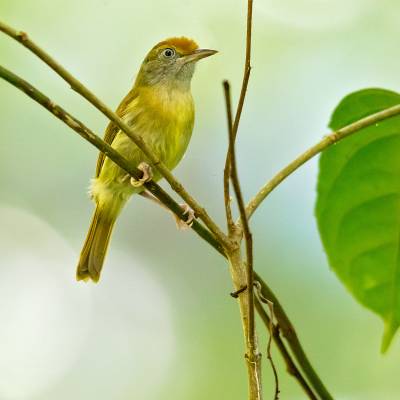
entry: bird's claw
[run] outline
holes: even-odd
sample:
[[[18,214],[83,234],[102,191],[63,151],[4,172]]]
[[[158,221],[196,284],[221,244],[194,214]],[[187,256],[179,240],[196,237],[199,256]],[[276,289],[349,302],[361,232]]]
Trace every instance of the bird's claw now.
[[[150,165],[144,162],[141,162],[138,166],[137,168],[143,172],[143,176],[138,180],[137,180],[132,177],[130,179],[130,184],[136,188],[143,186],[146,182],[148,182],[152,179],[153,175],[152,169]]]
[[[187,204],[181,204],[180,206],[183,211],[183,214],[188,216],[186,220],[187,221],[184,221],[178,217],[175,218],[176,222],[177,228],[181,230],[185,230],[189,228],[193,225],[193,223],[196,218],[194,210],[190,208]]]

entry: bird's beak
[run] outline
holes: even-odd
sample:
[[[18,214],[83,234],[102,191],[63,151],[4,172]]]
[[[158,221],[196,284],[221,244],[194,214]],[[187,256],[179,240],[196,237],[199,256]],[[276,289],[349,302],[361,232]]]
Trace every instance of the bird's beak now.
[[[196,62],[201,59],[208,57],[217,53],[217,51],[216,50],[204,49],[198,49],[194,51],[194,52],[183,57],[184,61],[185,64],[191,62]]]

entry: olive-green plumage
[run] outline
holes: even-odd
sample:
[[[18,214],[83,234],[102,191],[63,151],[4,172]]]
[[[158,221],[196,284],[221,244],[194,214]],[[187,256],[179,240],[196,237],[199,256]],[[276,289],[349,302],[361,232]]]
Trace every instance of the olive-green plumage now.
[[[194,106],[190,88],[190,84],[196,62],[200,59],[216,53],[212,50],[200,50],[194,41],[183,37],[168,39],[157,44],[148,54],[143,62],[133,88],[123,100],[115,112],[139,134],[168,168],[172,170],[182,158],[187,148],[192,133],[194,121]],[[77,269],[77,279],[98,281],[114,224],[121,210],[132,194],[142,192],[144,187],[134,187],[126,177],[127,173],[100,152],[96,169],[96,175],[91,184],[90,193],[96,204],[96,207],[88,234],[82,250]],[[106,129],[104,140],[111,145],[136,166],[143,162],[152,165],[128,136],[120,130],[111,122]],[[162,178],[154,167],[153,181]]]

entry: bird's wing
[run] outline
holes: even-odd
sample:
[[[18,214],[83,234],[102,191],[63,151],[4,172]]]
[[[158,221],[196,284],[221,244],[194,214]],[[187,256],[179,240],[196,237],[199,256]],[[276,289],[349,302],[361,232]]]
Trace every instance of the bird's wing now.
[[[134,87],[125,97],[119,105],[115,113],[121,118],[123,118],[129,109],[128,105],[136,98],[138,94]],[[111,145],[119,130],[120,130],[116,124],[110,121],[105,131],[104,137],[103,139],[107,144]],[[106,157],[104,153],[100,152],[97,161],[95,177],[97,178],[99,176]]]

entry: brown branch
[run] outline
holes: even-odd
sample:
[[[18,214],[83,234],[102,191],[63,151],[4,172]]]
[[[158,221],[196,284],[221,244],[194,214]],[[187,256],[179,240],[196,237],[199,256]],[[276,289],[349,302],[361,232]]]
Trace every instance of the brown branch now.
[[[259,362],[260,356],[257,349],[256,337],[254,319],[254,304],[253,281],[253,246],[252,235],[249,226],[245,210],[245,206],[241,190],[237,169],[235,146],[235,138],[232,124],[229,123],[228,129],[229,135],[229,143],[227,160],[230,160],[230,175],[239,210],[245,243],[246,251],[246,281],[247,289],[246,293],[247,297],[247,333],[246,337],[247,345],[247,357],[250,362]],[[230,117],[232,114],[230,108],[231,103],[230,94],[230,86],[228,82],[224,80],[224,92],[226,99],[228,121],[232,121]]]
[[[232,141],[228,140],[228,148],[225,163],[223,180],[224,192],[224,200],[225,210],[227,222],[228,235],[232,236],[235,230],[235,224],[232,215],[231,205],[230,188],[229,182],[231,173],[231,154],[232,156],[231,142]],[[233,128],[230,88],[229,82],[227,80],[223,81],[224,94],[228,127],[228,132],[231,132]],[[231,133],[229,133],[230,138]]]
[[[62,66],[30,39],[26,33],[18,31],[0,22],[0,31],[19,42],[44,62],[69,84],[73,90],[74,90],[87,100],[110,120],[116,124],[141,150],[170,185],[173,190],[195,211],[195,213],[204,223],[220,242],[224,246],[230,245],[227,237],[211,218],[203,207],[199,205],[195,199],[187,192],[183,186],[173,175],[157,156],[153,152],[140,135],[139,135],[120,118],[108,107]]]
[[[251,69],[251,55],[252,33],[253,0],[247,0],[247,7],[246,30],[246,48],[244,72],[238,104],[233,125],[229,122],[229,146],[228,153],[231,153],[227,157],[226,168],[230,172],[232,183],[237,200],[246,248],[246,262],[248,309],[248,337],[251,354],[247,355],[253,357],[259,357],[256,353],[256,338],[254,322],[254,306],[253,283],[253,242],[246,214],[244,201],[241,191],[237,170],[235,150],[235,142],[246,95]],[[232,114],[229,107],[231,103],[229,82],[225,81],[224,85],[227,108],[228,120]]]
[[[310,386],[304,378],[300,370],[298,369],[284,343],[281,338],[279,329],[279,325],[272,324],[273,326],[272,333],[272,337],[282,356],[285,362],[286,366],[287,372],[295,378],[306,394],[310,400],[318,400],[318,398],[313,392]],[[255,302],[255,306],[261,318],[266,326],[270,326],[271,320],[258,299],[256,297]]]
[[[252,24],[253,4],[253,0],[248,0],[247,7],[246,37],[246,47],[245,62],[244,71],[241,89],[237,108],[233,125],[233,134],[236,140],[236,137],[243,108],[247,90],[249,80],[251,71],[251,54],[252,32]]]
[[[292,352],[297,361],[314,390],[322,400],[333,400],[333,398],[326,388],[311,364],[301,344],[294,327],[282,306],[273,292],[270,288],[255,271],[254,276],[255,281],[258,281],[261,286],[260,292],[263,298],[267,299],[274,304],[275,315],[282,333],[284,337],[287,341]]]
[[[272,357],[271,348],[273,334],[274,328],[274,306],[272,302],[268,301],[267,300],[267,304],[269,308],[270,314],[270,322],[268,326],[270,334],[268,339],[267,348],[267,357],[270,362],[271,368],[272,368],[275,381],[275,387],[274,400],[279,400],[279,392],[280,394],[279,385],[279,380],[276,367],[274,361]]]
[[[89,142],[113,161],[135,179],[138,179],[142,177],[143,172],[133,166],[132,164],[81,122],[55,103],[41,92],[26,81],[4,68],[0,66],[0,77],[22,91],[35,101],[41,105],[76,132],[83,138]],[[144,186],[167,207],[184,222],[187,217],[181,207],[158,185],[154,181],[146,182]],[[224,249],[211,233],[195,220],[192,225],[192,229],[220,253],[225,256]]]
[[[234,139],[236,140],[239,124],[245,100],[251,71],[251,54],[252,32],[253,0],[248,0],[247,5],[246,35],[246,44],[245,61],[244,70],[240,94],[233,124],[232,129]],[[230,166],[231,162],[229,156],[229,151],[228,151],[225,164],[224,173],[224,185],[225,207],[227,211],[226,205],[227,197],[230,201],[229,190],[229,186],[227,182],[227,178],[230,174]],[[229,217],[231,217],[230,208],[227,212],[228,230],[230,224],[233,231],[233,225],[229,221]],[[224,90],[226,93],[226,86],[230,84],[225,79],[224,84]],[[227,95],[225,92],[225,99],[227,99]]]
[[[252,33],[253,0],[247,0],[247,7],[246,30],[246,48],[244,72],[238,104],[233,125],[229,125],[229,143],[230,155],[227,159],[227,164],[226,169],[230,169],[232,182],[236,197],[245,240],[246,248],[247,289],[249,313],[249,332],[250,347],[254,350],[256,346],[255,343],[254,312],[253,281],[253,260],[252,237],[249,227],[245,209],[244,201],[242,195],[237,170],[235,151],[235,142],[246,95],[251,69],[251,55]],[[229,84],[226,80],[224,84],[226,100],[227,105],[231,105]]]
[[[252,236],[246,215],[244,202],[241,190],[237,169],[235,145],[235,138],[232,125],[229,125],[229,151],[230,155],[227,158],[231,160],[230,170],[232,183],[237,201],[246,248],[246,264],[247,286],[248,303],[249,311],[249,322],[248,332],[250,343],[252,350],[255,346],[254,310],[253,281],[253,247]],[[231,104],[230,95],[230,88],[229,84],[226,80],[224,84],[227,107]],[[231,111],[228,109],[226,114],[231,115]]]

